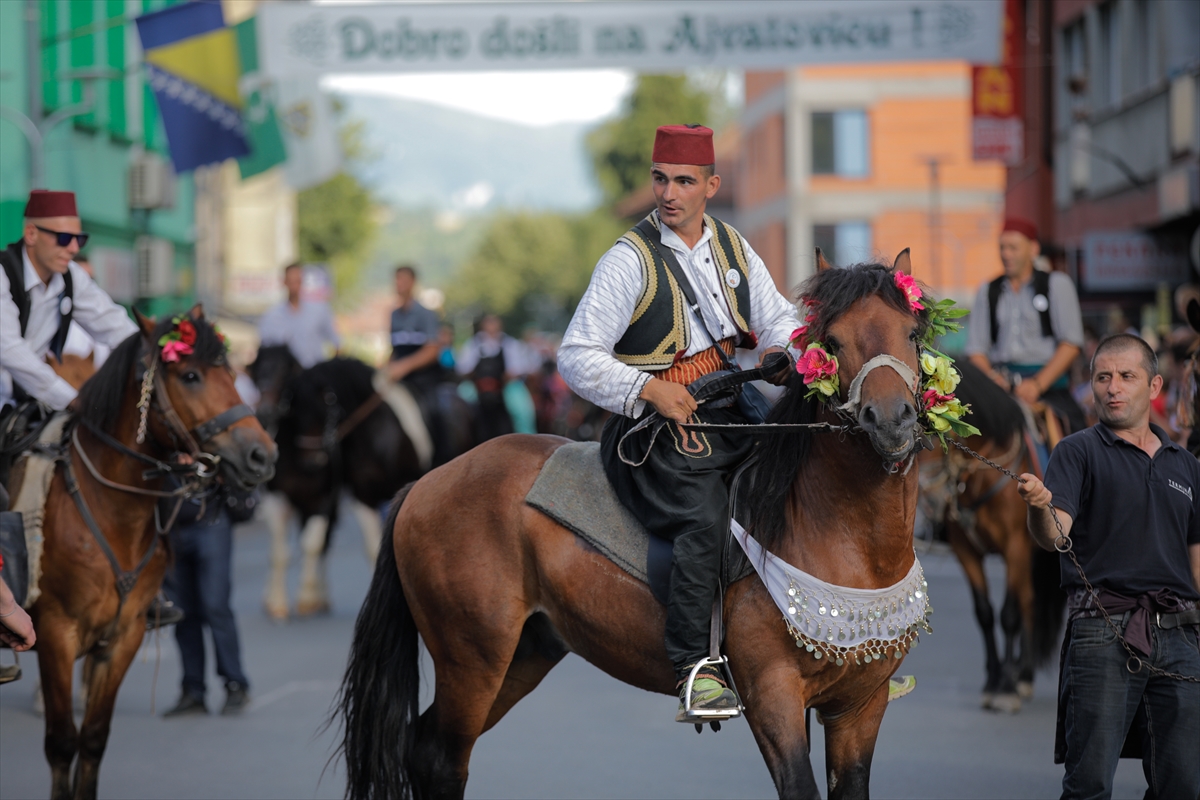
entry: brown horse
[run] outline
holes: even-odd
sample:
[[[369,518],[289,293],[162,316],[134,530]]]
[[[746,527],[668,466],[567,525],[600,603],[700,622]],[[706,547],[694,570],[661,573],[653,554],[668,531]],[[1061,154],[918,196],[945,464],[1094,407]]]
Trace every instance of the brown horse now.
[[[944,524],[947,541],[963,567],[972,592],[975,615],[984,639],[986,677],[981,699],[984,709],[1019,712],[1022,699],[1032,698],[1035,668],[1045,663],[1055,653],[1066,597],[1059,587],[1058,555],[1035,547],[1026,529],[1026,507],[1013,481],[953,447],[946,453],[926,454],[921,461],[922,502],[931,521]],[[966,439],[967,446],[1016,473],[1036,472],[1026,433],[1026,418],[1016,400],[965,358],[956,361],[962,377],[956,395],[972,407],[972,422],[982,434]],[[1004,656],[1001,660],[995,637],[995,619],[983,563],[987,554],[998,554],[1005,560],[1007,593],[1000,611],[1000,625],[1004,640]]]
[[[567,652],[577,653],[610,675],[645,690],[674,696],[675,678],[663,644],[665,612],[648,587],[523,501],[543,465],[564,439],[516,435],[490,441],[431,473],[398,495],[390,515],[392,547],[383,547],[356,629],[339,705],[349,798],[463,797],[473,743],[537,684]],[[820,271],[804,288],[820,317],[812,328],[839,359],[843,401],[855,375],[864,375],[855,436],[796,430],[763,437],[746,478],[746,498],[753,498],[748,527],[763,547],[824,582],[862,589],[892,587],[914,567],[913,530],[917,498],[917,471],[900,469],[919,445],[918,409],[912,386],[896,369],[863,368],[877,356],[888,355],[915,371],[927,314],[913,315],[888,266],[861,265]],[[868,796],[870,762],[888,697],[888,683],[908,648],[891,643],[860,663],[798,646],[762,581],[754,575],[733,582],[723,595],[727,626],[724,645],[748,720],[781,797],[819,797],[804,721],[807,708],[818,708],[825,723],[828,786],[831,798]],[[843,422],[828,406],[804,398],[806,388],[797,374],[771,416],[778,423]],[[418,633],[436,665],[434,702],[424,713],[418,713]],[[675,709],[664,700],[664,717]]]
[[[138,316],[142,330],[119,345],[77,398],[58,459],[45,509],[39,596],[29,610],[38,634],[39,667],[45,700],[45,751],[52,775],[52,798],[94,798],[118,688],[144,636],[145,611],[161,585],[168,557],[156,531],[155,505],[162,492],[162,471],[175,472],[194,486],[201,474],[249,487],[271,477],[276,449],[248,408],[242,406],[226,361],[224,341],[197,307],[187,318],[196,334],[191,354],[169,364],[162,361],[158,341],[176,326],[172,320],[157,324]],[[92,662],[82,727],[77,730],[72,711],[73,662],[85,656]],[[14,472],[12,486],[19,487],[27,461]],[[190,459],[171,458],[182,450]],[[146,475],[152,465],[160,477]]]
[[[60,360],[52,354],[47,354],[46,361],[60,377],[64,378],[74,389],[79,390],[87,380],[95,374],[94,353],[84,357],[72,354],[64,354]]]

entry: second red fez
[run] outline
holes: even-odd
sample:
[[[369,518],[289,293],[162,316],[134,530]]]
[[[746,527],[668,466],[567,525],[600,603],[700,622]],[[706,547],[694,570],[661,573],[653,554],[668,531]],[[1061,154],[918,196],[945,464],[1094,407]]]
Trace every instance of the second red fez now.
[[[1038,241],[1038,231],[1036,225],[1031,221],[1026,219],[1015,217],[1009,217],[1004,220],[1002,232],[1016,232],[1021,234],[1032,241]]]
[[[25,209],[24,218],[78,217],[75,196],[72,192],[36,189],[31,191]]]
[[[708,166],[715,163],[713,140],[713,131],[709,128],[698,125],[670,125],[657,128],[652,157],[652,161],[656,163]]]

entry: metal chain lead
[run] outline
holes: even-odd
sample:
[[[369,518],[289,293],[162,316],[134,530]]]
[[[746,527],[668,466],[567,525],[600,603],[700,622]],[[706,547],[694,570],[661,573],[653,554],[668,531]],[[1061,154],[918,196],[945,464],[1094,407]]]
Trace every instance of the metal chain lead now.
[[[1200,677],[1179,674],[1163,670],[1145,661],[1135,653],[1124,637],[1120,629],[1100,602],[1098,595],[1086,575],[1073,550],[1073,544],[1070,538],[1064,531],[1056,509],[1052,503],[1048,506],[1058,534],[1054,541],[1054,546],[1056,551],[1067,556],[1075,567],[1085,588],[1100,611],[1105,621],[1129,656],[1126,667],[1129,672],[1136,674],[1144,667],[1150,674],[1162,677],[1196,683],[1200,683]],[[993,468],[1018,483],[1023,483],[1018,475],[975,451],[956,439],[949,439],[950,443],[963,452]]]

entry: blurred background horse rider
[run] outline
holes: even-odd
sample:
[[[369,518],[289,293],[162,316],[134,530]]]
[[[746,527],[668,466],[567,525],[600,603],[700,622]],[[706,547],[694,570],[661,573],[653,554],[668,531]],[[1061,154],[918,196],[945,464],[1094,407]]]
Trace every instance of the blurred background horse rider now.
[[[460,393],[470,402],[477,404],[480,442],[505,433],[537,433],[535,409],[532,398],[523,379],[537,368],[536,356],[527,345],[504,332],[502,318],[492,313],[481,318],[477,331],[460,349],[455,365],[458,373],[471,380],[460,387]]]
[[[999,238],[999,252],[1005,273],[980,287],[969,320],[969,331],[966,351],[973,363],[1028,405],[1043,401],[1069,422],[1070,432],[1086,428],[1084,415],[1070,392],[1068,371],[1085,342],[1080,306],[1074,282],[1064,273],[1043,271],[1036,266],[1040,250],[1037,228],[1031,221],[1018,218],[1007,218]]]
[[[341,341],[335,329],[332,313],[327,303],[302,298],[304,269],[299,263],[292,263],[284,269],[283,282],[288,298],[264,312],[259,323],[260,343],[262,347],[286,345],[301,367],[307,369],[324,360],[341,347]]]

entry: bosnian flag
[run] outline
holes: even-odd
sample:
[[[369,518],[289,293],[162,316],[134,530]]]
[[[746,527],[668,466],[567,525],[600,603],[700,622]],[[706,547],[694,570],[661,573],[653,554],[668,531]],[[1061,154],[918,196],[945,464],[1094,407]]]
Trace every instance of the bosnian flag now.
[[[225,26],[220,2],[189,2],[136,18],[148,79],[157,99],[167,136],[169,149],[176,172],[183,173],[197,167],[247,155],[249,150],[241,113],[242,103],[238,85],[241,69],[235,32]]]

